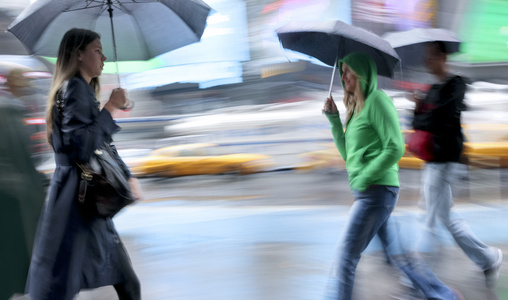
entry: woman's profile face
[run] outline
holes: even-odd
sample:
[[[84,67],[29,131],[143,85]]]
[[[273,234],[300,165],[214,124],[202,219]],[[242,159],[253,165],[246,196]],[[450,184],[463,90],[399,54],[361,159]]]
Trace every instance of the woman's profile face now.
[[[355,92],[355,90],[357,82],[357,78],[346,64],[342,63],[342,76],[341,78],[344,83],[344,88],[346,92],[353,93]]]
[[[93,79],[101,75],[104,66],[104,62],[106,59],[102,51],[102,45],[100,39],[95,39],[93,42],[87,45],[84,51],[79,51],[78,60],[79,58],[79,69],[82,76],[89,82]]]

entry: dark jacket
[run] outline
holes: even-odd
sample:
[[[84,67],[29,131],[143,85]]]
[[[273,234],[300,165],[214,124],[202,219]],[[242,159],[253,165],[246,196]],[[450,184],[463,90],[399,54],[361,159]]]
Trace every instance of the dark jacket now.
[[[433,133],[434,137],[434,158],[433,162],[459,162],[463,148],[464,137],[462,131],[460,118],[464,105],[464,97],[466,89],[466,84],[462,77],[458,76],[452,76],[445,82],[432,85],[426,97],[416,109],[413,124],[414,129],[426,131]]]
[[[0,96],[0,235],[2,239],[0,249],[0,299],[8,299],[15,293],[23,293],[28,272],[34,239],[39,216],[44,202],[43,176],[37,172],[34,166],[29,149],[30,142],[27,128],[23,124],[24,113],[21,106],[14,103],[16,99],[10,95]]]
[[[92,87],[79,75],[70,79],[63,97],[63,108],[59,111],[56,104],[53,110],[53,129],[51,140],[55,154],[56,168],[51,181],[46,204],[38,230],[26,289],[32,300],[70,300],[82,289],[115,284],[124,281],[122,268],[127,262],[120,258],[126,255],[118,255],[119,251],[125,251],[110,218],[102,218],[84,213],[77,204],[77,197],[80,172],[76,162],[87,162],[94,150],[104,143],[111,143],[113,134],[119,130],[107,109],[100,110]],[[127,174],[128,168],[122,163]]]

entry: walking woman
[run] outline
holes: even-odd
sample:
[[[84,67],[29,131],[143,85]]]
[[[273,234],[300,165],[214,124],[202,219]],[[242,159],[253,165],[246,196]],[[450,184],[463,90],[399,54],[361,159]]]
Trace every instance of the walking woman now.
[[[424,294],[427,299],[438,299],[447,300],[460,299],[457,293],[442,283],[423,263],[409,260],[404,251],[395,229],[388,221],[398,199],[399,190],[398,167],[397,163],[404,153],[404,143],[397,112],[391,99],[382,91],[377,89],[377,68],[371,57],[362,53],[352,53],[339,62],[339,69],[344,90],[344,103],[347,109],[344,131],[336,105],[331,98],[327,98],[323,110],[331,124],[333,137],[340,154],[345,161],[351,187],[355,200],[349,213],[349,220],[345,226],[343,236],[339,243],[337,260],[332,275],[325,299],[342,300],[352,299],[355,271],[361,255],[375,235],[379,236],[385,252],[391,263],[399,267]]]
[[[46,204],[41,217],[28,277],[27,292],[32,300],[72,300],[81,289],[88,289],[108,285],[113,285],[121,299],[140,299],[140,285],[129,258],[110,218],[99,217],[81,209],[77,203],[80,170],[76,164],[88,162],[93,151],[105,143],[111,143],[113,134],[119,130],[111,116],[114,111],[123,107],[128,103],[124,89],[114,89],[105,107],[101,110],[96,97],[100,90],[99,80],[106,58],[103,54],[100,36],[95,32],[83,29],[71,29],[64,36],[60,44],[57,61],[47,106],[47,128],[49,141],[55,153],[56,168],[50,184]],[[141,190],[137,179],[131,177],[128,169],[117,154],[117,158],[122,164],[125,173],[129,175],[133,195],[139,198]]]

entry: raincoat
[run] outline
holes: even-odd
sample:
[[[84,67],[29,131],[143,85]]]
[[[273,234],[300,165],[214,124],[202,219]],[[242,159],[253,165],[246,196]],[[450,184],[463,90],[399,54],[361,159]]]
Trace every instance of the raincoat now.
[[[130,263],[111,219],[88,215],[77,205],[78,186],[80,178],[79,167],[75,164],[88,161],[93,151],[105,142],[110,143],[113,135],[119,128],[108,111],[100,108],[93,89],[79,74],[69,80],[64,95],[63,107],[60,114],[56,104],[53,108],[53,129],[51,140],[55,155],[56,167],[50,185],[45,206],[38,229],[35,245],[28,278],[27,291],[32,300],[71,300],[82,289],[116,284],[125,281],[124,271]],[[130,175],[128,168],[122,163],[125,173]],[[116,159],[121,160],[115,149]]]
[[[383,91],[377,89],[377,69],[375,63],[367,54],[359,53],[353,53],[340,60],[338,68],[342,77],[342,64],[346,64],[350,68],[359,76],[360,86],[365,98],[365,105],[359,114],[353,114],[344,131],[339,114],[326,114],[332,126],[331,130],[335,144],[346,164],[350,185],[353,190],[362,191],[366,190],[368,186],[375,185],[400,186],[398,175],[398,163],[404,152],[404,141],[399,122],[398,114],[392,101]]]

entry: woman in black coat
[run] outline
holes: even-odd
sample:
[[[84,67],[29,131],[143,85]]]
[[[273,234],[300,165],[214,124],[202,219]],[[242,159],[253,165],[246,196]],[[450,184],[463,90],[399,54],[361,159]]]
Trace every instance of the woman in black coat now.
[[[64,36],[61,42],[53,80],[49,96],[47,112],[48,137],[55,154],[56,168],[51,181],[46,204],[38,230],[27,282],[27,292],[32,300],[71,300],[82,289],[96,288],[107,285],[114,285],[120,299],[140,299],[140,285],[124,247],[118,236],[111,218],[99,217],[81,209],[77,202],[80,173],[77,163],[86,163],[95,149],[106,143],[111,143],[113,134],[119,130],[111,115],[115,110],[123,108],[128,102],[125,91],[119,88],[114,90],[104,108],[100,109],[96,97],[100,89],[99,80],[106,58],[103,54],[99,35],[95,32],[83,29],[71,29]],[[115,151],[116,157],[129,177],[133,194],[139,198],[141,192],[137,179],[131,177],[130,172]]]

